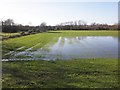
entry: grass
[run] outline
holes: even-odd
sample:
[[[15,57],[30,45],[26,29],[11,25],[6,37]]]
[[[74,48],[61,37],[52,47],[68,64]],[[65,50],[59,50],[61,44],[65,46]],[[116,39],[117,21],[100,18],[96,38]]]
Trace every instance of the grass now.
[[[55,32],[59,32],[59,34],[62,33],[61,35],[64,36],[118,36],[118,31],[112,30],[113,31],[103,30],[98,31],[96,30],[83,30],[81,31],[77,30],[79,31],[75,30],[69,30],[71,31],[67,30],[63,30],[61,31],[53,31]]]
[[[3,50],[2,54],[3,52],[3,56],[4,58],[4,54],[5,54],[11,51],[15,51],[19,48],[24,46],[25,47],[20,50],[24,50],[35,46],[37,47],[33,49],[40,48],[46,44],[51,41],[51,40],[55,35],[47,33],[41,33],[39,34],[38,34],[26,36],[21,37],[7,40],[3,41],[2,46],[3,44],[2,50]],[[40,44],[37,46],[35,45]]]
[[[103,58],[99,59],[95,58],[97,59],[85,59],[71,60],[67,60],[47,61],[40,60],[30,61],[14,61],[2,62],[2,73],[3,77],[2,78],[2,82],[3,88],[113,88],[118,87],[118,61],[117,59],[113,59]],[[118,36],[118,31],[69,31],[66,30],[62,31],[51,31],[43,33],[40,33],[32,35],[24,36],[16,38],[5,40],[2,43],[2,47],[3,57],[5,57],[4,55],[9,52],[12,51],[17,51],[19,47],[24,47],[18,50],[25,50],[33,46],[33,50],[37,49],[42,47],[48,43],[54,43],[57,39],[58,37],[62,36],[62,37],[66,36],[70,37],[75,36]]]
[[[3,84],[3,88],[44,88],[114,88],[118,87],[118,66],[117,59],[81,59],[79,60],[68,60],[64,61],[60,60],[56,61],[45,61],[41,60],[31,61],[15,61],[3,62],[3,76],[2,80]]]

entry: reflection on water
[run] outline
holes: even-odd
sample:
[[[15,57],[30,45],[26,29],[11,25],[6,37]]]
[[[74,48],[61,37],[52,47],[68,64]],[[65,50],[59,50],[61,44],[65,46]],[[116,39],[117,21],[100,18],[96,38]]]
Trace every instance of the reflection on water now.
[[[118,56],[118,46],[119,40],[118,42],[118,37],[106,36],[82,36],[78,37],[79,36],[75,37],[59,37],[57,42],[53,45],[44,45],[46,46],[35,51],[31,51],[31,49],[29,52],[29,50],[21,52],[17,52],[12,55],[13,57],[11,58],[30,58],[35,59],[52,60],[65,60],[70,59],[87,58],[117,58]]]

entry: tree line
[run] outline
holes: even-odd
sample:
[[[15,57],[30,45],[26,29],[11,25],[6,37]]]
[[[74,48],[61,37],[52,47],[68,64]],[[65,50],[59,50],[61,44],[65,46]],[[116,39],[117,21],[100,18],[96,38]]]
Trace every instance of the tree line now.
[[[18,24],[14,23],[14,20],[10,19],[6,19],[8,20],[2,21],[2,32],[10,33],[23,32],[30,32],[28,33],[37,32],[42,32],[46,31],[46,23],[44,22],[42,23],[38,26],[33,26]]]
[[[64,22],[57,25],[56,28],[58,30],[118,30],[118,24],[110,25],[106,24],[102,24],[96,23],[95,22],[90,24],[91,25],[87,25],[87,23],[81,20],[76,21]]]
[[[10,19],[6,19],[8,20],[2,21],[2,32],[11,33],[21,32],[21,34],[25,34],[26,31],[28,35],[29,34],[34,33],[45,32],[51,30],[118,30],[118,24],[110,25],[106,24],[92,23],[91,25],[87,25],[86,22],[85,22],[81,20],[75,21],[65,22],[58,24],[54,26],[47,26],[45,22],[44,22],[37,26],[33,26],[18,24],[15,23],[14,20]]]

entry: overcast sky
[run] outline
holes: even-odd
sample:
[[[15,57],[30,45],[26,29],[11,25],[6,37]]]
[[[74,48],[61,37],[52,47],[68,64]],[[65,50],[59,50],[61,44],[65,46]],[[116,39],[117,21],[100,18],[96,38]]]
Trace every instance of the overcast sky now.
[[[40,25],[40,23],[45,22],[48,24],[46,25],[54,25],[58,24],[62,22],[73,21],[78,20],[82,20],[88,23],[89,24],[93,22],[100,23],[102,23],[113,24],[118,22],[118,0],[86,0],[83,2],[79,2],[82,0],[69,0],[69,3],[68,0],[31,0],[1,0],[0,3],[0,12],[1,10],[0,16],[0,20],[4,20],[10,18],[14,20],[16,24],[17,23],[18,23],[26,25],[30,24],[33,25]],[[103,2],[97,2],[99,1],[105,1]]]

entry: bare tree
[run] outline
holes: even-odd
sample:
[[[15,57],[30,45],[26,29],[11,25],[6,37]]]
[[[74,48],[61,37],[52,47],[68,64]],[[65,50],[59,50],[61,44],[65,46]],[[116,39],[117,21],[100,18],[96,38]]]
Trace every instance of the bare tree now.
[[[3,24],[4,25],[10,25],[10,26],[14,25],[14,20],[12,19],[8,19],[4,21]]]
[[[46,32],[47,30],[46,26],[48,25],[44,22],[43,21],[40,25],[40,32]]]
[[[42,26],[46,26],[47,25],[46,22],[43,22],[39,25]]]

